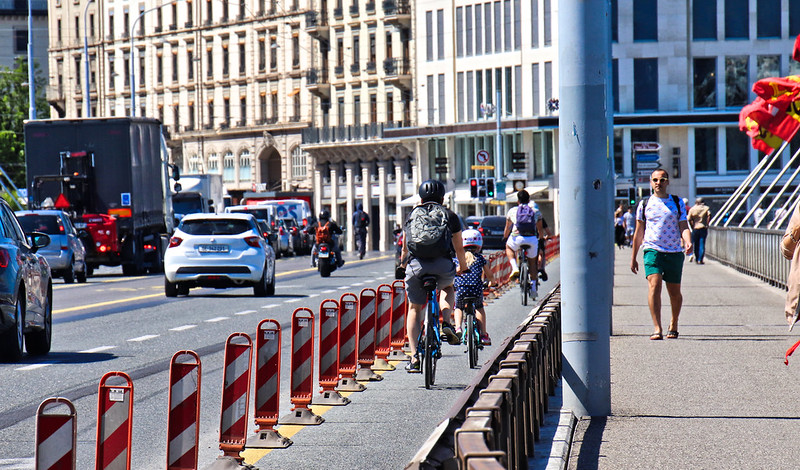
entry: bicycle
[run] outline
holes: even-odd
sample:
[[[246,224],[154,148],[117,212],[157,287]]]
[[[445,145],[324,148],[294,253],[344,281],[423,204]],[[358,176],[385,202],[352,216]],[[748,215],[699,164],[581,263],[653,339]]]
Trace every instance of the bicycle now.
[[[464,327],[462,341],[467,347],[467,352],[469,360],[469,364],[470,368],[475,368],[478,362],[478,351],[484,347],[480,339],[480,330],[475,313],[475,304],[479,299],[476,297],[464,297]]]
[[[527,250],[531,248],[531,245],[525,244],[521,244],[518,254],[518,264],[520,272],[519,279],[520,284],[522,305],[527,306],[529,297],[536,299],[539,285],[538,272],[534,277],[532,281],[531,279],[528,263]],[[535,282],[535,286],[531,284]]]
[[[421,367],[424,374],[424,380],[426,389],[430,389],[435,381],[436,362],[441,356],[441,337],[439,331],[439,317],[440,311],[437,296],[437,277],[429,274],[421,278],[423,282],[423,287],[427,294],[427,300],[425,312],[424,322],[418,338],[417,355],[421,363]]]

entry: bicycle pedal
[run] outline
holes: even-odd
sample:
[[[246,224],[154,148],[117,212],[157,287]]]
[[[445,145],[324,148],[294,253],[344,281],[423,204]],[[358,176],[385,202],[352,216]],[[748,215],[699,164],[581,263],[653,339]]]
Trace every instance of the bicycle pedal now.
[[[440,351],[437,351],[434,355],[435,359],[441,359],[442,355]]]

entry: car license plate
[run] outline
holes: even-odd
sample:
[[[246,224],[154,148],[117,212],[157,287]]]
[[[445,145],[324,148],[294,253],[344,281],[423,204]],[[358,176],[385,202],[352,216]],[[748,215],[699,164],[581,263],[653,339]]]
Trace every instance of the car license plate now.
[[[230,251],[230,247],[227,245],[216,245],[212,244],[210,245],[197,245],[198,252],[203,253],[227,253]]]
[[[321,252],[320,254],[319,252],[319,257],[322,258],[329,258],[330,253],[328,252]]]
[[[76,222],[72,225],[74,225],[76,229],[85,229],[87,225],[86,223],[82,222]]]

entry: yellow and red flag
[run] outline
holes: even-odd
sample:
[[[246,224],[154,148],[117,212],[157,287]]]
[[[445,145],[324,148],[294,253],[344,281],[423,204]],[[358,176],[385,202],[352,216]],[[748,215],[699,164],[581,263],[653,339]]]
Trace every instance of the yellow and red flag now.
[[[769,103],[761,97],[757,97],[754,102],[744,107],[740,113],[739,128],[750,136],[753,147],[765,153],[769,153],[774,149],[780,146],[784,140],[791,140],[800,128],[800,110],[796,113],[792,102],[787,99],[781,100],[777,106]],[[786,111],[792,109],[792,114]]]
[[[783,100],[788,99],[792,101],[800,99],[800,76],[795,75],[784,77],[770,77],[759,80],[755,82],[752,88],[756,95],[771,103],[776,100]]]

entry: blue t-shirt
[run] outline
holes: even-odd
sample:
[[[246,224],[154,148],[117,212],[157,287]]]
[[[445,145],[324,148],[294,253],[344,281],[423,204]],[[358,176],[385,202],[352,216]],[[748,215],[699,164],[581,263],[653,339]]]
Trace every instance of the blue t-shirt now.
[[[476,297],[481,298],[483,291],[483,283],[482,279],[483,269],[486,263],[485,258],[479,253],[473,253],[475,258],[473,262],[470,266],[468,272],[456,276],[454,282],[457,298],[460,299],[466,297]],[[453,260],[458,265],[457,258]]]

